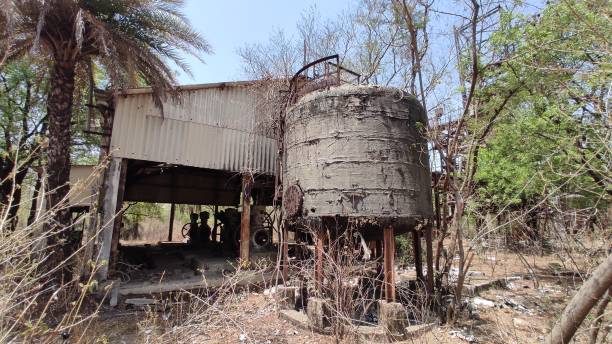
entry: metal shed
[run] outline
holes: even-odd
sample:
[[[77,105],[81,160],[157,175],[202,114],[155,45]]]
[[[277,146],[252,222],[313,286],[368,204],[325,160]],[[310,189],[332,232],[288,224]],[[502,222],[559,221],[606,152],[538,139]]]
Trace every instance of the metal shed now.
[[[124,201],[134,201],[185,204],[203,204],[237,206],[245,199],[249,200],[242,212],[243,221],[248,235],[251,195],[256,205],[267,205],[271,200],[274,189],[273,177],[275,173],[277,151],[275,139],[267,134],[260,120],[266,116],[258,111],[257,96],[253,82],[230,82],[222,83],[181,86],[173,97],[163,103],[163,111],[154,104],[151,88],[130,89],[114,98],[114,110],[109,149],[111,160],[105,177],[105,188],[103,228],[100,257],[112,267],[117,248],[121,222],[120,216],[114,217],[119,212]],[[108,265],[100,270],[101,278],[107,278]],[[245,253],[248,258],[248,246]]]
[[[248,81],[184,86],[180,88],[178,102],[166,101],[163,105],[164,113],[154,105],[150,88],[129,90],[116,99],[116,107],[111,140],[111,153],[115,157],[161,162],[204,168],[238,172],[246,169],[260,173],[274,174],[276,154],[276,141],[257,132],[256,96]]]

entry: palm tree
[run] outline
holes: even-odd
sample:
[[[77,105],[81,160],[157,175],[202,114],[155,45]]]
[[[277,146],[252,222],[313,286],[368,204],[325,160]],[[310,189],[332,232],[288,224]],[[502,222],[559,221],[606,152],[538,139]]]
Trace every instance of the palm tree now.
[[[47,153],[49,178],[48,185],[52,192],[48,200],[49,208],[59,205],[69,192],[70,151],[72,109],[76,75],[78,70],[87,70],[94,63],[102,67],[115,90],[133,86],[138,82],[152,86],[155,103],[160,107],[168,89],[176,84],[172,67],[177,66],[189,74],[189,70],[180,53],[186,53],[197,57],[201,53],[210,52],[209,44],[191,27],[181,11],[183,0],[2,0],[0,10],[0,64],[31,54],[45,57],[51,64],[50,91],[47,103],[49,139]],[[53,237],[50,243],[62,245],[67,234],[63,229],[70,220],[68,210],[57,212],[52,227],[59,233]],[[55,249],[49,262],[57,264],[69,253]]]

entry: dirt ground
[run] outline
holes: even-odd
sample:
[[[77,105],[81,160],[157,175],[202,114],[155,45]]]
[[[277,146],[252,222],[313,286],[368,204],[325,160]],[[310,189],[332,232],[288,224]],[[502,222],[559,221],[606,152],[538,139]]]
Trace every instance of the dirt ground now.
[[[474,284],[497,278],[520,275],[532,277],[512,280],[506,288],[495,288],[484,291],[474,297],[468,298],[470,304],[458,323],[454,326],[436,326],[429,333],[408,342],[413,343],[529,343],[541,343],[565,305],[580,285],[581,278],[566,271],[561,277],[558,271],[569,264],[552,255],[539,256],[525,255],[522,260],[516,253],[500,252],[482,252],[474,259],[469,283]],[[335,338],[299,328],[280,318],[272,295],[267,291],[242,292],[238,299],[217,316],[224,318],[211,324],[192,324],[191,333],[195,334],[189,342],[206,344],[221,343],[336,343]],[[151,312],[129,309],[107,311],[92,324],[88,338],[97,343],[154,343],[160,340],[151,321]],[[588,343],[588,318],[576,336],[576,343]],[[340,342],[355,342],[351,339]]]

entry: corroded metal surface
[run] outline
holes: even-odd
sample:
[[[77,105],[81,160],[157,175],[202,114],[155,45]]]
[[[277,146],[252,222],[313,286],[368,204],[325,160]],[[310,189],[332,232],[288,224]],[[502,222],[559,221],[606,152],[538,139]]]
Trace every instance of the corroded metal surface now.
[[[384,87],[344,85],[307,94],[287,111],[285,140],[286,154],[284,181],[289,184],[298,183],[304,193],[303,206],[306,217],[333,216],[395,218],[418,218],[432,216],[432,211],[427,143],[423,135],[427,122],[425,113],[415,98],[397,89]]]
[[[150,90],[144,89],[131,90],[117,97],[111,144],[111,151],[114,156],[135,159],[236,172],[247,170],[274,175],[277,151],[275,139],[260,134],[257,130],[256,96],[249,88],[249,83],[223,83],[205,85],[183,86],[179,92],[180,102],[165,101],[163,115],[153,102]]]
[[[300,215],[302,210],[303,198],[303,193],[300,187],[296,184],[292,184],[286,188],[283,199],[283,207],[285,214],[289,217],[294,217]]]

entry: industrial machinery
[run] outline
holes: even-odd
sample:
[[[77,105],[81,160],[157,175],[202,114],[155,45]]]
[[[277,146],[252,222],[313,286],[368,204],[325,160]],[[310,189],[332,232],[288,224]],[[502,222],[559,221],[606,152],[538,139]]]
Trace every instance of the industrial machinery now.
[[[284,133],[281,144],[284,152],[282,163],[282,207],[286,232],[295,232],[295,238],[314,248],[316,285],[320,288],[322,283],[323,257],[335,248],[338,252],[359,250],[362,257],[383,263],[385,292],[387,300],[394,300],[393,261],[395,254],[395,235],[411,232],[413,236],[418,279],[423,280],[421,261],[420,237],[425,234],[427,243],[431,246],[431,231],[430,220],[433,216],[430,185],[431,179],[426,136],[427,120],[425,111],[416,98],[396,88],[371,85],[362,85],[345,81],[342,76],[347,70],[339,66],[336,55],[310,63],[300,70],[291,81],[289,103],[284,115]],[[284,247],[284,268],[288,269],[287,247]],[[342,264],[342,254],[338,254],[336,264]],[[431,253],[428,249],[428,266],[431,262]],[[430,274],[428,281],[434,284]],[[315,71],[308,73],[309,67]]]

